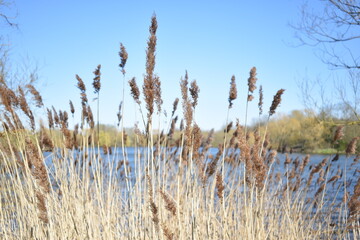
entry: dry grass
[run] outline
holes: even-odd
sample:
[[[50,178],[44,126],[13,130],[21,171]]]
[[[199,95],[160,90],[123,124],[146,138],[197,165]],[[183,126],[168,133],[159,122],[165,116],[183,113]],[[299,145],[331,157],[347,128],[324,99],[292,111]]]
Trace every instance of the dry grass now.
[[[81,96],[83,121],[80,130],[77,124],[72,131],[68,128],[68,112],[47,109],[48,129],[41,125],[39,133],[26,130],[18,115],[21,111],[28,117],[32,115],[23,90],[16,92],[8,89],[6,85],[0,86],[0,94],[4,107],[3,129],[0,148],[0,239],[354,239],[359,238],[360,190],[360,180],[352,183],[351,176],[346,179],[346,171],[333,168],[328,158],[317,164],[311,164],[311,156],[294,158],[290,155],[280,161],[275,150],[271,151],[265,132],[251,131],[236,123],[235,130],[231,131],[232,121],[224,132],[224,142],[219,147],[215,155],[210,150],[213,131],[205,138],[195,122],[199,88],[195,81],[188,88],[188,73],[181,81],[181,86],[184,127],[180,127],[181,135],[175,140],[173,134],[178,118],[175,114],[179,100],[175,100],[168,127],[164,133],[152,131],[152,119],[155,103],[159,112],[162,106],[160,80],[154,73],[157,21],[153,15],[148,42],[146,72],[143,88],[147,122],[143,120],[145,133],[136,128],[137,142],[133,149],[111,149],[104,145],[102,154],[95,139],[94,122],[91,109],[87,99],[85,83],[76,75]],[[131,93],[141,112],[140,90],[134,78],[130,82]],[[229,95],[229,111],[237,97],[235,78],[232,76]],[[252,99],[256,81],[256,68],[250,72],[248,102]],[[282,89],[276,93],[267,118],[274,114],[281,101]],[[125,75],[125,64],[128,56],[125,47],[121,45],[121,71]],[[356,137],[350,144],[347,151],[349,161],[355,150]],[[61,131],[62,141],[55,143],[54,133],[57,129]],[[52,150],[46,157],[41,153],[43,148]],[[123,118],[121,108],[119,112],[119,125]],[[335,133],[334,141],[339,139],[340,130]],[[126,142],[126,137],[122,130],[121,139]],[[262,113],[262,98],[258,106]],[[76,113],[72,106],[71,113]],[[337,201],[339,197],[345,202]]]

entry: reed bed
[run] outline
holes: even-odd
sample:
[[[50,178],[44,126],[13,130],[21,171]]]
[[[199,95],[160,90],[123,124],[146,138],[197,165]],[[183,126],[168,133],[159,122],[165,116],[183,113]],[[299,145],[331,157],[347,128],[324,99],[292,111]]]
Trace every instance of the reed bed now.
[[[114,148],[98,146],[97,139],[99,133],[87,98],[86,87],[80,76],[76,75],[81,101],[81,122],[70,129],[67,112],[50,108],[45,109],[40,95],[33,85],[27,87],[32,97],[31,103],[21,88],[13,92],[3,81],[0,88],[0,96],[4,107],[0,151],[0,187],[1,191],[0,212],[0,239],[6,239],[323,239],[359,239],[360,183],[357,168],[359,157],[354,155],[357,137],[349,144],[345,160],[335,168],[333,164],[340,156],[331,156],[320,162],[312,163],[311,156],[297,157],[289,154],[280,159],[277,152],[272,150],[265,130],[227,121],[223,142],[215,152],[211,147],[213,131],[205,136],[195,121],[199,87],[195,81],[189,83],[187,71],[180,82],[182,100],[175,99],[169,125],[161,131],[154,126],[153,116],[162,112],[161,80],[154,73],[155,64],[157,20],[153,15],[149,31],[146,70],[142,87],[138,86],[135,77],[129,81],[132,96],[139,109],[143,124],[143,132],[135,126],[136,142],[131,154],[124,146],[126,135],[122,127],[122,112],[121,105],[118,114],[122,145]],[[253,100],[256,87],[256,68],[251,68],[248,83],[248,95],[243,99],[249,102]],[[37,128],[31,105],[44,109],[48,116],[46,128],[42,123]],[[276,113],[284,90],[280,89],[275,95],[268,113],[268,120]],[[127,53],[122,43],[120,49],[120,66],[125,85]],[[230,80],[229,112],[237,95],[235,76]],[[95,70],[94,86],[99,102],[100,78],[100,65]],[[334,134],[334,143],[342,138],[342,127]],[[178,103],[182,106],[182,121],[178,123]],[[261,87],[259,103],[259,116],[263,113]],[[177,123],[181,133],[179,138],[173,137]],[[76,113],[73,104],[70,100],[70,113]],[[61,138],[56,137],[60,131]]]

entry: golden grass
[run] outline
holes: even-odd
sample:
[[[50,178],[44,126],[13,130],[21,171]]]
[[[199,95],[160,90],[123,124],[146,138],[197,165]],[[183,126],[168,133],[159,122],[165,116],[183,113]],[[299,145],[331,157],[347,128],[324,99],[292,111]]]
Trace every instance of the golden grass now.
[[[310,156],[294,159],[289,154],[282,163],[277,156],[277,152],[271,150],[266,133],[247,130],[237,122],[232,132],[232,121],[224,131],[224,140],[214,156],[210,151],[213,130],[206,138],[194,120],[199,90],[199,86],[193,81],[188,88],[188,73],[181,81],[182,104],[185,126],[180,126],[181,135],[174,140],[174,130],[178,118],[175,114],[179,100],[175,100],[168,128],[161,132],[155,133],[152,128],[155,103],[159,113],[161,109],[161,91],[159,79],[154,73],[157,21],[153,15],[148,43],[146,72],[143,89],[147,115],[143,117],[145,133],[136,128],[136,141],[132,155],[124,146],[125,134],[121,131],[122,146],[114,149],[104,146],[102,155],[97,143],[91,109],[87,99],[85,83],[76,75],[82,103],[82,123],[71,131],[68,126],[68,112],[47,109],[48,129],[41,125],[40,132],[25,130],[18,116],[21,111],[31,120],[31,111],[22,89],[15,93],[4,85],[0,87],[0,93],[5,109],[0,149],[0,239],[352,239],[359,238],[360,180],[354,186],[354,190],[348,195],[341,196],[343,188],[349,189],[349,181],[346,177],[346,170],[333,171],[330,160],[326,159],[309,169]],[[130,82],[131,93],[141,112],[140,91],[134,78]],[[248,102],[252,99],[256,81],[256,68],[252,68],[249,80]],[[229,95],[229,111],[237,97],[235,78],[232,76]],[[268,119],[274,114],[281,101],[282,89],[277,92],[270,108]],[[125,78],[125,65],[128,55],[125,48],[121,43],[121,70]],[[348,148],[347,162],[355,150],[356,138]],[[41,149],[52,149],[51,154],[45,158]],[[55,137],[55,130],[61,130],[61,140]],[[40,97],[35,97],[36,105],[40,106]],[[119,126],[123,116],[119,109]],[[337,202],[336,197],[343,197],[344,201]],[[258,105],[262,113],[262,98]],[[95,84],[100,87],[100,76]],[[334,141],[341,135],[337,131]],[[41,96],[33,90],[32,95]],[[76,111],[71,107],[72,115]]]

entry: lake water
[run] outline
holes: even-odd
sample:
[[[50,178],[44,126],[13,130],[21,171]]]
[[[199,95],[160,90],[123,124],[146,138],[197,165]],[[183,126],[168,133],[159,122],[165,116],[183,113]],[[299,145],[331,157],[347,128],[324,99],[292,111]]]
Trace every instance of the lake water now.
[[[360,171],[359,158],[353,155],[348,157],[344,155],[340,155],[338,160],[332,161],[335,155],[316,155],[310,155],[309,161],[301,175],[301,184],[305,186],[311,171],[325,159],[327,159],[327,163],[322,166],[322,170],[318,172],[314,174],[312,181],[307,190],[309,196],[314,195],[321,185],[329,180],[332,176],[339,175],[341,178],[335,183],[328,183],[326,190],[328,200],[335,198],[337,202],[341,202],[344,195],[344,186],[345,168],[346,172],[347,191],[351,194],[353,193],[354,187],[360,176]],[[276,160],[271,166],[270,172],[279,175],[281,181],[285,184],[286,182],[295,184],[296,178],[289,179],[297,161],[301,163],[307,154],[293,153],[288,155],[288,159],[292,159],[289,164],[284,164],[286,160],[286,154],[279,154],[276,156]],[[124,155],[121,148],[111,149],[112,154],[104,155],[101,147],[100,149],[100,154],[103,166],[111,163],[115,172],[116,172],[120,162],[124,161]],[[135,179],[134,175],[136,167],[135,164],[136,155],[140,152],[147,150],[144,148],[135,149],[134,147],[128,147],[124,149],[126,153],[125,161],[127,161],[132,170],[129,176],[134,182]],[[44,154],[47,164],[51,169],[52,163],[52,159],[53,153],[46,152]],[[217,148],[209,148],[209,153],[215,156],[217,152]],[[323,181],[318,182],[319,174],[322,171],[324,171]],[[92,149],[92,152],[87,154],[99,154],[98,149]],[[74,156],[81,156],[82,152],[73,152]],[[239,166],[239,171],[243,171],[243,167]],[[331,170],[326,171],[327,167]]]

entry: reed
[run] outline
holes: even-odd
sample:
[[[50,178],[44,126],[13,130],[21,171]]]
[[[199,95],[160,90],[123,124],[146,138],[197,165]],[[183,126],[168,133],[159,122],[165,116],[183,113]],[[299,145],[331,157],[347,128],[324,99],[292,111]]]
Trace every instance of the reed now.
[[[100,82],[101,76],[101,65],[99,64],[93,73],[95,75],[93,81],[94,93],[97,94],[97,99],[96,97],[97,103],[97,133],[98,139],[99,141],[100,131],[100,126],[99,121],[100,116],[99,115],[100,110],[99,106],[100,98],[101,80]]]
[[[125,149],[127,135],[123,126],[124,114],[123,110],[124,98],[119,108],[118,122],[121,132],[121,146],[110,147],[104,144],[102,152],[96,139],[95,124],[84,81],[76,74],[77,87],[80,91],[80,111],[75,111],[74,106],[70,100],[70,112],[43,107],[48,123],[39,122],[32,113],[33,108],[41,105],[31,96],[32,102],[22,88],[13,91],[4,84],[0,84],[0,96],[3,104],[1,121],[3,128],[0,137],[0,239],[7,239],[329,239],[356,239],[360,237],[359,225],[360,209],[360,178],[358,174],[358,161],[355,155],[358,138],[353,138],[346,151],[347,156],[333,155],[318,161],[312,156],[283,155],[272,150],[266,130],[261,132],[241,124],[238,120],[227,119],[223,142],[215,149],[211,147],[214,137],[214,130],[204,133],[196,121],[195,110],[200,100],[200,88],[195,80],[190,83],[188,73],[180,79],[181,100],[177,97],[173,103],[167,126],[155,130],[153,117],[163,110],[160,78],[154,74],[157,22],[155,14],[151,19],[150,32],[146,54],[146,66],[143,85],[140,89],[134,77],[128,81],[135,108],[142,114],[143,126],[134,125],[135,139],[134,148]],[[232,107],[238,96],[235,77],[231,76],[228,100],[228,112]],[[268,113],[267,122],[275,114],[281,102],[284,90],[280,89],[275,95]],[[249,72],[247,103],[253,100],[256,81],[256,68]],[[125,84],[125,67],[128,57],[125,47],[120,44],[120,69]],[[69,127],[69,113],[81,115],[81,122]],[[95,71],[94,86],[100,91],[100,65]],[[334,132],[333,143],[342,138],[342,126]],[[262,87],[260,87],[258,109],[261,116],[263,106]],[[180,101],[182,105],[182,115],[176,112]],[[141,112],[144,106],[147,112]]]

